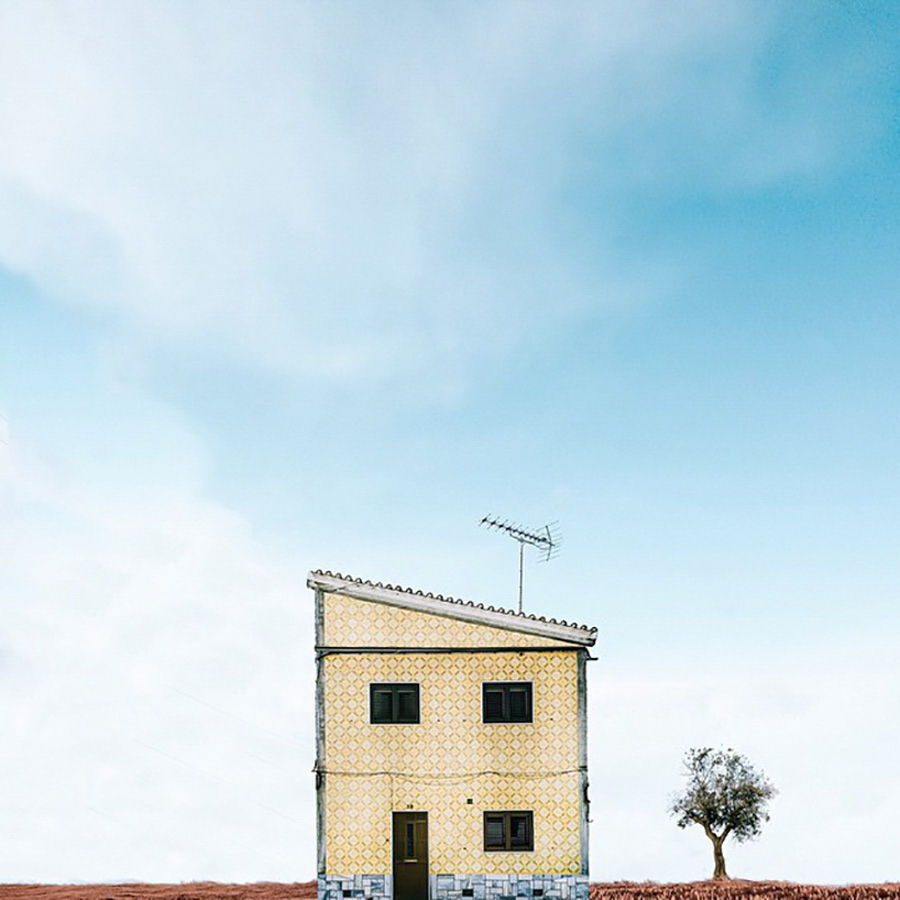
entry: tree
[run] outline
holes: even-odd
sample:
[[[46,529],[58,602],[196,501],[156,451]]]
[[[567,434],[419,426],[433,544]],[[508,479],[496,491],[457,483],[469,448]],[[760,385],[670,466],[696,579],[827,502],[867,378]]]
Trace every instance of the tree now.
[[[739,843],[760,835],[762,823],[769,821],[767,802],[777,794],[775,787],[742,756],[731,749],[691,748],[685,755],[684,762],[688,783],[684,792],[671,797],[670,814],[678,817],[677,824],[681,829],[694,824],[701,825],[714,847],[714,879],[728,879],[722,847],[727,837],[733,836]]]

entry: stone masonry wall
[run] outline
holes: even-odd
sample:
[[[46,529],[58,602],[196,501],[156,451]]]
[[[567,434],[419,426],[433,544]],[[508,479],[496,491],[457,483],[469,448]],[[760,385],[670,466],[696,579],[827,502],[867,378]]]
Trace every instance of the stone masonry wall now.
[[[380,874],[358,874],[356,875],[320,875],[317,880],[318,892],[318,900],[344,900],[344,898],[365,898],[365,900],[392,900],[393,895],[392,876]]]
[[[438,875],[430,875],[430,900],[465,900],[469,898],[476,900],[531,900],[536,897],[545,900],[588,900],[589,881],[588,876],[574,875],[514,875],[495,874],[481,875]]]
[[[429,900],[541,900],[588,900],[589,882],[588,876],[576,875],[501,875],[464,875],[438,874],[429,876]],[[391,875],[365,874],[361,875],[327,875],[318,877],[318,900],[392,900],[392,879]]]

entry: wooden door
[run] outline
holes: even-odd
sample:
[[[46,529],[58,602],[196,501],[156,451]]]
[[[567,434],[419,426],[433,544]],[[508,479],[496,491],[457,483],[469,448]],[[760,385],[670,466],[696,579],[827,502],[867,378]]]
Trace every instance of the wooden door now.
[[[428,824],[426,812],[393,812],[393,864],[394,900],[428,900]]]

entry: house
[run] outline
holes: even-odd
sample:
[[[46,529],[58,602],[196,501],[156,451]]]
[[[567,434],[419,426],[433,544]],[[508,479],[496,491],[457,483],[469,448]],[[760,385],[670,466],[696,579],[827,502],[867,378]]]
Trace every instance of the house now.
[[[381,900],[508,900],[533,897],[548,900],[588,900],[588,785],[586,739],[586,664],[597,629],[316,570],[309,575],[308,586],[315,591],[318,881],[318,900],[365,898]]]

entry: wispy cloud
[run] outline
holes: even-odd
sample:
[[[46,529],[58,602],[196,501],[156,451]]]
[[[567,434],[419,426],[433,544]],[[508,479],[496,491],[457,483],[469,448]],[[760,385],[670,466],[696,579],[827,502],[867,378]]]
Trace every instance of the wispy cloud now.
[[[821,188],[887,129],[885,49],[894,36],[854,7],[692,2],[374,4],[32,1],[0,5],[0,412],[0,576],[0,687],[5,711],[0,780],[8,832],[2,878],[304,878],[312,874],[311,643],[304,567],[322,564],[496,603],[513,592],[515,558],[474,536],[476,519],[492,508],[537,524],[567,513],[567,569],[529,573],[526,591],[601,627],[604,658],[592,689],[595,875],[694,878],[708,867],[702,836],[679,839],[663,811],[685,745],[731,741],[765,767],[782,790],[769,835],[742,857],[762,875],[869,878],[886,870],[870,834],[889,831],[897,779],[872,780],[870,749],[896,745],[894,652],[869,646],[891,603],[894,451],[893,255],[844,257],[838,219],[867,216]],[[809,263],[806,219],[761,212],[748,198],[797,212],[795,192],[809,189],[832,206],[816,224],[837,236]],[[397,410],[396,395],[452,396],[462,383],[473,402],[446,415]],[[605,313],[642,307],[645,321],[615,347],[596,327]],[[774,628],[772,654],[728,669],[704,656],[711,639],[740,657]],[[796,654],[794,635],[821,605],[822,647]],[[653,667],[678,653],[696,660],[690,672]],[[506,366],[512,386],[480,376],[483,368]],[[766,238],[748,252],[743,216]],[[865,247],[888,217],[851,235]],[[838,245],[840,269],[819,264]],[[722,202],[730,216],[695,212]],[[852,847],[843,823],[861,823]],[[824,297],[834,315],[814,322]],[[866,328],[848,327],[865,305]],[[765,310],[746,298],[768,291]]]
[[[497,354],[599,305],[621,303],[646,277],[614,258],[615,204],[611,199],[593,231],[589,256],[575,267],[565,240],[567,192],[616,187],[669,171],[689,145],[707,174],[712,153],[726,178],[762,181],[815,163],[820,149],[813,123],[788,141],[758,97],[754,56],[770,22],[748,5],[632,4],[429,8],[395,22],[388,6],[359,8],[253,4],[57,5],[13,4],[3,10],[0,99],[4,136],[0,153],[0,259],[60,300],[113,313],[127,333],[148,333],[153,341],[185,341],[254,366],[350,381],[448,369]],[[681,120],[685,141],[661,157],[653,135],[663,121]],[[793,121],[796,103],[782,104],[782,126]]]

